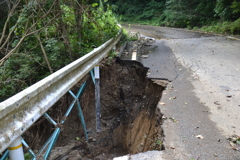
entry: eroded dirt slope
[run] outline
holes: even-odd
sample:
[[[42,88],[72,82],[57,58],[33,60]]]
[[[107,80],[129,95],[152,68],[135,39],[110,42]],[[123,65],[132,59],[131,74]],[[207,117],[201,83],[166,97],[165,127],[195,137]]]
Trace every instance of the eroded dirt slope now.
[[[88,132],[89,140],[87,144],[79,118],[76,106],[73,111],[67,119],[66,123],[62,127],[62,131],[58,140],[57,146],[52,153],[50,159],[56,159],[61,160],[66,159],[70,160],[77,159],[112,159],[115,157],[127,154],[133,154],[150,150],[159,150],[163,149],[163,133],[161,127],[162,119],[162,115],[157,107],[157,105],[162,95],[164,87],[153,82],[153,80],[146,78],[148,68],[145,68],[141,63],[134,61],[125,61],[118,59],[113,61],[105,60],[102,64],[100,69],[101,75],[100,81],[101,95],[101,123],[102,131],[98,133],[96,132],[95,113],[95,102],[94,85],[90,76],[86,76],[81,83],[80,81],[72,90],[75,94],[80,86],[86,79],[87,83],[87,86],[80,100],[81,105],[83,110]],[[29,141],[35,140],[36,143],[31,145],[37,149],[41,146],[53,131],[54,127],[50,125],[47,121],[42,118],[36,125],[25,134],[26,139]],[[67,94],[48,112],[58,123],[61,118],[60,117],[67,109],[72,100],[71,96]]]

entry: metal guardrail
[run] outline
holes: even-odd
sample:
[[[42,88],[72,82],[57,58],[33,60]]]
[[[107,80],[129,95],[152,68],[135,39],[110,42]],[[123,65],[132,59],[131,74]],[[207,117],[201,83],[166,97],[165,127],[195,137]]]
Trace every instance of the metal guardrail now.
[[[89,53],[54,73],[33,85],[12,97],[0,103],[0,153],[2,153],[14,140],[20,136],[50,108],[66,93],[94,67],[98,63],[104,58],[107,54],[116,44],[119,40],[121,36],[121,30],[117,35],[117,36],[111,39],[99,47],[95,49]]]

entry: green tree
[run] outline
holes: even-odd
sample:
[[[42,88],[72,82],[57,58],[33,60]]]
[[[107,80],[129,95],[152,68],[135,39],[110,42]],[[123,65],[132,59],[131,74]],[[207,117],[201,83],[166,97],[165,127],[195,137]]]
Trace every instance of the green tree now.
[[[233,8],[233,13],[240,13],[240,1],[238,1],[234,0],[231,6],[232,10]]]
[[[135,0],[129,0],[125,1],[121,0],[118,1],[114,0],[108,0],[109,4],[113,5],[113,8],[115,8],[115,11],[119,18],[123,21],[137,22],[140,21],[148,21],[155,20],[155,22],[159,20],[160,16],[162,13],[165,7],[165,1],[167,0],[141,0],[143,1]]]
[[[240,16],[239,12],[240,8],[239,9],[240,5],[240,2],[235,0],[217,0],[216,6],[214,10],[216,14],[215,15],[215,16],[219,16],[221,19],[221,21],[226,21],[230,20],[232,21],[238,19]]]
[[[98,7],[93,7],[91,1],[83,0],[50,0],[46,1],[26,0],[14,0],[10,1],[6,1],[8,8],[2,12],[7,13],[3,17],[4,21],[0,25],[1,32],[0,39],[0,101],[2,101],[45,77],[92,50],[93,48],[98,46],[116,34],[118,30],[117,22],[112,13],[111,9],[107,4],[105,9]]]
[[[215,6],[215,2],[211,0],[192,0],[194,1],[188,0],[180,0],[182,1],[176,0],[168,0],[166,3],[166,8],[162,17],[163,22],[162,24],[164,25],[176,27],[190,27],[199,26],[211,21],[215,19],[213,15],[214,15],[214,11],[213,10]]]

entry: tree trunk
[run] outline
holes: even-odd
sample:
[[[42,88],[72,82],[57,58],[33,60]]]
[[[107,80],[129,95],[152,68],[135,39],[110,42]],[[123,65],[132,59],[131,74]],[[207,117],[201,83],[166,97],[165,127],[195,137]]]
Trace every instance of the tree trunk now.
[[[72,49],[70,45],[70,41],[68,35],[68,31],[67,31],[65,23],[63,21],[62,16],[62,12],[59,17],[59,23],[57,27],[59,32],[59,33],[63,39],[63,42],[66,49],[68,49],[69,54],[69,58],[72,62],[73,58],[72,54]],[[61,12],[60,1],[61,0],[57,0],[56,4],[57,3],[56,7],[57,5],[57,11],[58,9],[60,13]]]
[[[75,17],[76,25],[76,29],[78,36],[78,42],[82,42],[81,41],[82,35],[81,33],[82,29],[83,13],[83,9],[82,0],[77,0],[75,5],[74,6]],[[78,49],[80,50],[81,48],[80,43],[79,44]]]

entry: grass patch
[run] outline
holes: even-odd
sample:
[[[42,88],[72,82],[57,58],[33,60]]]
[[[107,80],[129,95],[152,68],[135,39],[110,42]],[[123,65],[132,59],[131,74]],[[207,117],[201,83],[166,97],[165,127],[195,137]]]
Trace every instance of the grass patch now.
[[[240,35],[240,18],[235,21],[233,22],[215,22],[209,25],[201,27],[201,28],[196,27],[192,28],[195,30],[199,30],[207,32],[218,33],[223,34]]]

